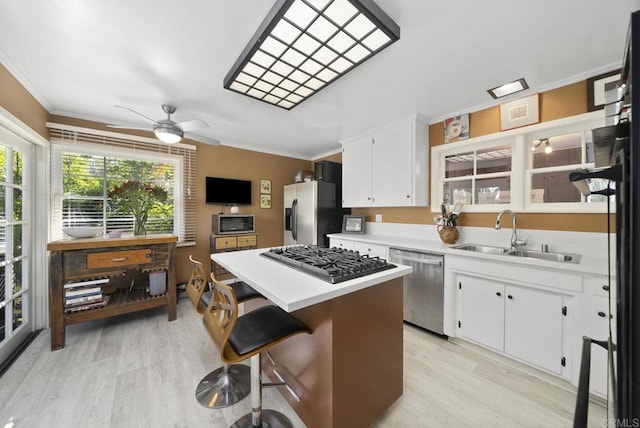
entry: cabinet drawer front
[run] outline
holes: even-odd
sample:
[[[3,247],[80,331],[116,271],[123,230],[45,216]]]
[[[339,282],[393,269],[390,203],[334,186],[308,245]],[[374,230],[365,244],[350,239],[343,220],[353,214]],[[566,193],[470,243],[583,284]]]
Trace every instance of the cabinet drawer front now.
[[[153,250],[149,249],[141,249],[139,250],[133,250],[117,251],[94,253],[87,254],[87,269],[95,269],[145,264],[153,262]]]
[[[215,238],[215,247],[218,251],[219,249],[236,248],[237,246],[237,242],[236,237],[223,237],[219,238]]]
[[[354,249],[362,254],[367,254],[371,256],[377,256],[383,258],[387,258],[387,247],[383,245],[367,243],[359,242],[354,242]]]
[[[238,236],[237,239],[237,246],[240,247],[255,246],[257,241],[257,239],[256,235],[248,235],[246,236]]]

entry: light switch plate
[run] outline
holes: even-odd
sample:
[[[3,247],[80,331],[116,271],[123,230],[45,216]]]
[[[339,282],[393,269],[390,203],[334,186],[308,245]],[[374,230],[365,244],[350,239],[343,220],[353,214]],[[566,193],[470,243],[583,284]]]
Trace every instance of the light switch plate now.
[[[375,217],[375,221],[378,222],[382,222],[382,214],[376,214]]]

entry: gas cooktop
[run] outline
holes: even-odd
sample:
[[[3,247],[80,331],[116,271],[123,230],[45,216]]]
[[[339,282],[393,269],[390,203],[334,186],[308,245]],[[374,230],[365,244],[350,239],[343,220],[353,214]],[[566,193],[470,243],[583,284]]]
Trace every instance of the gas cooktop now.
[[[360,254],[356,251],[337,248],[325,248],[316,246],[300,245],[273,248],[260,254],[264,256],[318,277],[334,284],[352,279],[395,268],[396,266],[379,257],[372,257]]]

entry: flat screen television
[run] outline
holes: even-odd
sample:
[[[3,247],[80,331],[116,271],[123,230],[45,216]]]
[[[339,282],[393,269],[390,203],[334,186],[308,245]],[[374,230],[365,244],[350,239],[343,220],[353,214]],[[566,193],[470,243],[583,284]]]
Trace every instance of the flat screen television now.
[[[252,204],[252,182],[248,180],[243,180],[214,177],[206,177],[206,204],[213,204],[248,205]]]

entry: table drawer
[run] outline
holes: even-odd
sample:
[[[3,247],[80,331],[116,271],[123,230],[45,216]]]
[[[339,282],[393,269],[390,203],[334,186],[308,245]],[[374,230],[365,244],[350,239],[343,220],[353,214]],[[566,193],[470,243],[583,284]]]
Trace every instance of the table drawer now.
[[[256,236],[257,235],[247,235],[245,236],[238,236],[237,239],[237,246],[240,247],[256,246],[257,241]]]
[[[215,248],[216,250],[234,248],[238,247],[237,242],[235,235],[234,237],[225,237],[215,238]]]
[[[130,250],[103,252],[93,253],[87,254],[87,269],[91,270],[96,269],[112,267],[116,267],[145,264],[153,262],[153,249],[141,249],[139,250]]]

